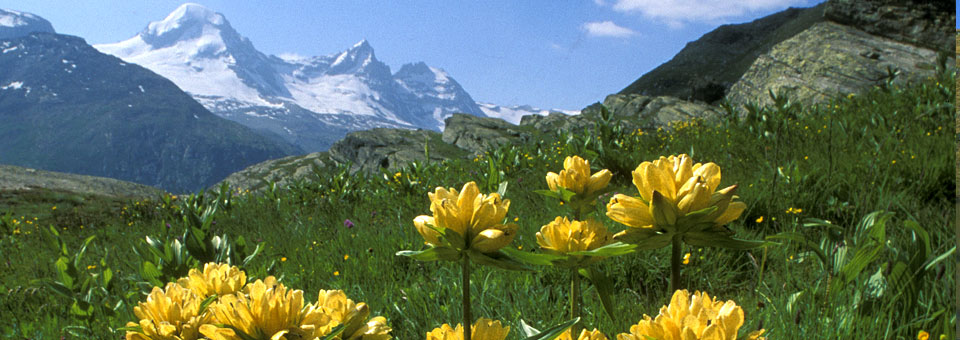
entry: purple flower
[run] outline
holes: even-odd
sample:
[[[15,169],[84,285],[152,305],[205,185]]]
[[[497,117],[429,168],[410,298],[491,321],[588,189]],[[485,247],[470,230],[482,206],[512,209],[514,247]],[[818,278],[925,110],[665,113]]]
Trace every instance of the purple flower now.
[[[171,225],[168,223],[166,223],[166,228],[169,229],[171,228]]]
[[[350,228],[354,227],[354,223],[348,219],[346,219],[343,223],[344,227],[349,228]]]

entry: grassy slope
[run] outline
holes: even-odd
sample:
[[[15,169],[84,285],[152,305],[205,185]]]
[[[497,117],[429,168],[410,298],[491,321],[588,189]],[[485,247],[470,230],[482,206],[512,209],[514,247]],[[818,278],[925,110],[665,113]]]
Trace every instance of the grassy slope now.
[[[828,219],[848,233],[867,214],[882,209],[895,214],[887,224],[888,248],[841,292],[827,293],[828,278],[823,265],[809,250],[795,243],[748,251],[688,247],[692,261],[682,269],[686,287],[736,301],[746,312],[745,332],[762,326],[775,339],[880,338],[914,338],[920,329],[952,337],[954,282],[955,261],[943,261],[924,274],[911,292],[915,306],[893,300],[891,292],[872,298],[868,278],[900,255],[916,255],[918,247],[904,223],[915,220],[930,236],[933,256],[946,253],[955,243],[954,155],[943,151],[953,147],[955,136],[949,132],[955,93],[953,74],[907,88],[877,89],[816,108],[771,110],[712,127],[696,123],[675,125],[672,131],[638,133],[602,129],[603,135],[548,136],[530,145],[500,148],[484,158],[410,167],[389,180],[378,176],[348,175],[345,169],[320,169],[327,175],[274,192],[236,197],[230,209],[220,208],[213,229],[265,244],[265,252],[245,268],[251,278],[275,274],[288,286],[303,289],[308,300],[316,299],[318,289],[343,289],[353,300],[368,302],[374,315],[385,315],[397,339],[416,339],[443,323],[459,322],[458,270],[449,263],[423,263],[393,255],[401,249],[422,249],[422,239],[411,224],[415,216],[429,213],[426,193],[437,186],[458,187],[469,180],[479,181],[483,193],[495,190],[491,175],[503,170],[511,203],[508,218],[521,225],[520,236],[509,246],[530,250],[537,249],[534,233],[565,209],[531,192],[545,188],[544,173],[561,170],[564,157],[575,154],[587,156],[596,169],[609,167],[615,174],[611,184],[618,192],[636,194],[628,174],[639,162],[670,154],[689,153],[699,162],[716,162],[723,170],[723,185],[738,184],[740,197],[750,208],[730,226],[743,238],[758,239],[784,231],[797,231],[817,244],[829,236],[818,229],[800,226],[809,218]],[[0,235],[0,251],[6,258],[0,283],[0,336],[53,338],[86,326],[99,338],[117,337],[109,331],[134,318],[128,306],[115,317],[102,316],[88,322],[68,315],[69,301],[53,294],[36,280],[55,278],[52,238],[35,225],[53,225],[63,234],[71,251],[75,251],[86,236],[97,236],[80,268],[97,265],[85,273],[100,273],[103,263],[113,268],[120,283],[110,290],[112,301],[133,304],[142,299],[136,288],[138,261],[130,247],[147,235],[170,239],[184,228],[179,216],[187,200],[181,198],[170,204],[156,200],[120,203],[95,201],[77,204],[105,213],[85,218],[82,230],[74,220],[57,219],[65,204],[25,199],[4,209],[38,222]],[[509,339],[519,339],[520,318],[540,328],[565,320],[567,272],[547,267],[535,273],[510,273],[479,267],[473,274],[474,315],[503,320],[512,327]],[[669,250],[662,248],[602,261],[598,268],[613,277],[618,320],[604,315],[592,287],[585,289],[585,323],[602,330],[611,338],[668,302]],[[603,216],[597,217],[614,233],[625,228]],[[790,208],[803,210],[798,214],[785,212]]]

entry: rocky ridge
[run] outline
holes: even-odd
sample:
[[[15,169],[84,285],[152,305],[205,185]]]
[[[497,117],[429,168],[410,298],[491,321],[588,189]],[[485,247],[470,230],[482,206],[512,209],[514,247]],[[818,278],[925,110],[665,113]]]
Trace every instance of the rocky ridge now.
[[[833,97],[863,90],[886,81],[887,67],[900,71],[899,81],[922,78],[934,74],[937,50],[929,47],[940,45],[936,23],[943,21],[941,13],[932,13],[936,6],[905,7],[903,0],[871,0],[854,3],[844,0],[830,0],[825,4],[809,9],[792,9],[754,21],[774,30],[776,34],[743,38],[744,32],[757,32],[756,28],[726,24],[697,41],[712,41],[726,36],[751,46],[752,50],[734,57],[720,58],[727,63],[711,64],[716,69],[743,67],[731,84],[720,84],[719,97],[737,105],[750,102],[769,103],[768,90],[787,92],[791,100],[807,104],[818,103]],[[654,130],[677,120],[701,119],[714,120],[725,110],[689,93],[682,100],[676,96],[684,94],[656,84],[667,84],[672,81],[669,75],[657,75],[654,70],[620,93],[607,96],[604,101],[585,108],[579,116],[569,116],[558,113],[524,116],[518,126],[498,119],[454,115],[446,120],[446,129],[438,142],[429,132],[392,133],[393,129],[383,129],[370,133],[354,133],[338,143],[335,162],[350,161],[359,170],[375,171],[378,167],[399,168],[403,159],[423,159],[424,140],[436,141],[430,147],[432,160],[473,155],[503,144],[522,143],[543,134],[589,130],[600,117],[601,104],[608,109],[612,117],[631,129]],[[681,62],[688,56],[700,53],[711,44],[690,43],[675,59],[663,65]],[[876,35],[876,28],[904,27],[895,34]],[[459,151],[435,155],[432,150],[443,145]],[[900,27],[887,22],[899,18],[912,18]],[[688,79],[692,84],[710,79]],[[668,95],[651,95],[642,93],[664,93]]]

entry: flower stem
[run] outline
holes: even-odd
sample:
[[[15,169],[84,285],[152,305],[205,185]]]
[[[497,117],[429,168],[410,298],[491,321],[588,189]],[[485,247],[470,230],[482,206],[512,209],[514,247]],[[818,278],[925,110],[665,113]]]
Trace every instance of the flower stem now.
[[[680,269],[681,261],[682,245],[681,240],[679,236],[674,236],[672,240],[671,272],[671,276],[670,293],[671,294],[680,288]]]
[[[580,288],[580,276],[575,267],[571,271],[571,282],[570,301],[571,319],[575,319],[579,317],[581,313],[580,296],[581,295]],[[576,337],[580,332],[580,323],[578,322],[571,327],[571,334]]]
[[[462,275],[462,285],[463,289],[462,293],[463,303],[462,309],[463,319],[462,323],[464,332],[462,338],[465,340],[471,340],[471,329],[472,319],[470,303],[470,295],[469,278],[470,272],[469,261],[469,257],[463,256],[461,269]]]

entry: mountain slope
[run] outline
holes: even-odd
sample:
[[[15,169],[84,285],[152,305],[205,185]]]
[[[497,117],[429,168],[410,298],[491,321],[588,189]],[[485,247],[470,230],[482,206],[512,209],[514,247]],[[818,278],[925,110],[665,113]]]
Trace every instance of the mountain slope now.
[[[40,17],[30,13],[4,9],[0,9],[0,39],[8,39],[23,36],[33,32],[39,32],[56,33],[50,22]]]
[[[732,84],[738,80],[758,56],[780,42],[785,40],[823,20],[824,3],[811,8],[791,8],[747,23],[723,25],[688,44],[672,59],[647,73],[619,92],[619,94],[640,94],[648,96],[671,96],[683,99],[704,101],[710,103],[721,99]]]
[[[133,38],[121,42],[95,46],[101,51],[148,68],[171,80],[212,112],[222,117],[239,122],[267,135],[278,136],[308,151],[325,150],[348,132],[379,127],[441,129],[444,119],[457,112],[483,116],[483,112],[461,86],[442,70],[420,63],[405,65],[394,75],[388,66],[376,58],[373,47],[365,40],[340,53],[295,60],[269,56],[258,51],[249,40],[234,30],[223,15],[200,5],[187,3],[179,7],[163,20],[151,23]]]
[[[205,187],[250,164],[299,152],[295,147],[278,143],[253,133],[250,129],[213,115],[169,81],[143,68],[99,52],[80,38],[48,33],[34,33],[0,42],[0,96],[0,163],[50,170],[114,178],[158,187],[171,191],[188,191]]]

